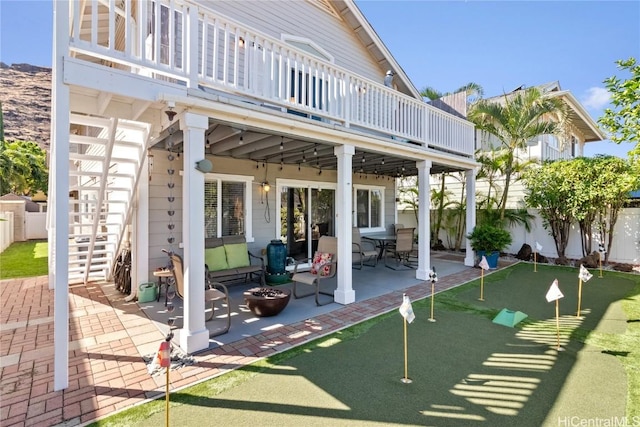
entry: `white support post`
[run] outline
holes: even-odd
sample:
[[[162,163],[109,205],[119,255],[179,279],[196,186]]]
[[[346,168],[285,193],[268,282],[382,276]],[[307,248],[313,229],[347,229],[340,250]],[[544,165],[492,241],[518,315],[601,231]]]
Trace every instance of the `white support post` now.
[[[205,325],[205,307],[204,294],[205,290],[204,233],[204,174],[195,168],[197,162],[204,159],[205,131],[208,126],[208,117],[191,113],[185,113],[180,122],[184,137],[183,165],[182,210],[182,217],[184,252],[183,261],[184,285],[184,324],[180,339],[180,347],[188,353],[208,348],[209,343],[209,333]]]
[[[149,241],[148,243],[149,230],[149,157],[144,155],[141,175],[135,197],[133,223],[131,248],[132,254],[135,258],[135,262],[132,263],[131,276],[131,293],[125,300],[132,301],[137,297],[138,285],[149,281]],[[147,140],[141,142],[145,147]]]
[[[355,153],[355,148],[351,145],[343,145],[334,148],[334,153],[337,158],[337,182],[335,221],[336,228],[338,260],[337,279],[337,288],[334,293],[335,301],[341,304],[349,304],[355,302],[355,294],[352,283],[352,188],[352,158]]]
[[[465,172],[466,186],[466,231],[465,236],[474,229],[476,222],[476,204],[475,200],[476,176],[477,171],[474,169],[470,169]],[[475,253],[471,247],[471,243],[469,239],[466,239],[466,254],[464,264],[471,267],[475,265]]]
[[[70,95],[68,86],[64,84],[63,68],[64,58],[69,41],[69,2],[53,2],[54,18],[54,29],[52,87],[52,114],[51,129],[53,154],[52,161],[55,172],[55,192],[50,200],[55,200],[54,241],[48,243],[53,247],[55,262],[53,277],[54,285],[54,390],[59,391],[68,387],[69,347],[69,301],[68,297],[69,221],[69,169]]]
[[[418,226],[418,267],[416,271],[416,278],[420,280],[427,280],[431,269],[430,260],[430,242],[431,238],[430,233],[430,170],[432,165],[432,161],[420,161],[416,163],[418,171],[418,180],[419,198],[420,202],[418,208],[419,221]]]

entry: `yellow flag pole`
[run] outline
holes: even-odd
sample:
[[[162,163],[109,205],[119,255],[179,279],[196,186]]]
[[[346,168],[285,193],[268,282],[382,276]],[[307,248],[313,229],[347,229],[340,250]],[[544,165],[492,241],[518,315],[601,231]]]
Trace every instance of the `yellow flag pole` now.
[[[599,278],[601,278],[603,277],[602,266],[602,252],[600,252],[599,255]]]
[[[435,322],[436,320],[434,317],[434,307],[435,287],[435,281],[431,280],[431,302],[430,317],[428,320],[431,322]]]
[[[556,314],[556,318],[557,338],[557,350],[559,351],[561,350],[560,343],[560,339],[559,320],[559,299],[556,299],[556,308],[555,306]]]
[[[484,301],[483,292],[483,282],[484,270],[485,269],[481,268],[481,283],[480,292],[480,296],[479,300],[482,301]]]
[[[404,322],[404,377],[402,381],[405,383],[408,383],[412,381],[408,378],[408,349],[407,328],[407,321],[405,317]]]
[[[581,308],[581,300],[582,284],[583,282],[581,278],[579,280],[578,303],[577,312],[577,316],[576,317],[580,318]]]
[[[534,252],[534,272],[537,272],[537,252]]]
[[[165,411],[166,415],[166,421],[165,423],[166,427],[169,427],[169,419],[170,395],[169,391],[170,375],[170,367],[166,367],[166,389],[165,393],[166,395],[166,407]]]

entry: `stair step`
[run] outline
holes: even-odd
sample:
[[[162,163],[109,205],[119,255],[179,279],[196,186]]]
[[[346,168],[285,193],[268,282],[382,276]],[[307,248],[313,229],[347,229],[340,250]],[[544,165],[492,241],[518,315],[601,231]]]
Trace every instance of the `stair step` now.
[[[69,171],[69,175],[73,177],[92,177],[102,175],[94,171]],[[126,173],[116,173],[110,172],[107,174],[107,178],[134,178],[134,175]]]
[[[101,163],[105,161],[104,156],[94,155],[81,154],[77,153],[69,153],[69,159],[73,161],[81,161],[94,162]],[[120,157],[112,157],[111,160],[112,163],[129,163],[137,164],[138,160],[134,158]],[[96,173],[93,174],[96,175]]]

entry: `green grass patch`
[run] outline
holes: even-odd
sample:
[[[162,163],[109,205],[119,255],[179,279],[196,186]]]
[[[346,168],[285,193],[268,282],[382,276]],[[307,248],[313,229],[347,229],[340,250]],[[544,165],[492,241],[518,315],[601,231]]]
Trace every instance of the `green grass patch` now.
[[[32,240],[24,242],[15,242],[8,247],[5,251],[0,254],[0,279],[4,279],[28,277],[40,276],[48,274],[48,242],[41,240]]]

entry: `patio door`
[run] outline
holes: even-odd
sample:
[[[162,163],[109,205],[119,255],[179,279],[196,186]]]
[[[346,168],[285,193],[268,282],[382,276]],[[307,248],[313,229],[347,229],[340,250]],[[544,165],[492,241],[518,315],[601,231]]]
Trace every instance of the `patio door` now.
[[[284,181],[277,184],[280,197],[279,222],[279,230],[280,239],[286,244],[288,256],[298,260],[311,258],[317,247],[319,238],[324,235],[333,236],[335,232],[334,216],[335,218],[335,184],[310,183],[290,181]]]

